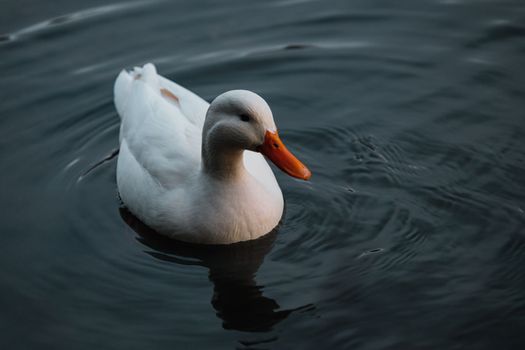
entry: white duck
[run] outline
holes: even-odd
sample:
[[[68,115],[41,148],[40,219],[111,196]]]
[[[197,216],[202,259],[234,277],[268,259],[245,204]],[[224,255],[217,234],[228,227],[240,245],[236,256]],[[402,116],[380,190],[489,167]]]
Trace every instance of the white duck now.
[[[282,194],[273,173],[261,153],[266,156],[285,172],[294,177],[306,180],[311,176],[310,171],[288,151],[279,138],[270,108],[262,98],[253,92],[242,90],[229,91],[215,98],[211,105],[190,91],[159,75],[152,63],[136,69],[132,72],[122,71],[116,80],[114,90],[116,108],[121,118],[120,135],[120,150],[117,166],[117,183],[120,196],[127,208],[146,224],[158,232],[176,239],[195,243],[216,244],[226,244],[258,238],[277,226],[282,216],[284,204]]]

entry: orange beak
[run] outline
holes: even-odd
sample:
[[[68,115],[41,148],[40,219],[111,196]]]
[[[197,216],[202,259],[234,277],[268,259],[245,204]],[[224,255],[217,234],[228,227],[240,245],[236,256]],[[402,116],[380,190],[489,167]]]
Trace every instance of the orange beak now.
[[[279,137],[277,132],[267,130],[265,134],[265,139],[263,144],[256,149],[270,159],[276,166],[289,175],[293,177],[305,180],[311,179],[311,171],[289,151],[287,149]]]

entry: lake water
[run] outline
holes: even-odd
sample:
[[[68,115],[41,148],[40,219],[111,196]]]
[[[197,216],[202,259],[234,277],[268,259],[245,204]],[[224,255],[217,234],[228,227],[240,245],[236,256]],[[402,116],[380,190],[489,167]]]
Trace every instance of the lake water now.
[[[6,349],[245,349],[522,349],[525,345],[525,5],[522,0],[307,1],[303,0],[239,1],[135,1],[131,2],[4,0],[0,3],[0,222],[0,347]],[[119,120],[113,105],[112,84],[119,70],[154,61],[160,72],[209,100],[226,90],[244,88],[260,93],[271,106],[283,140],[314,172],[311,182],[297,181],[276,170],[287,203],[280,229],[261,240],[222,248],[188,246],[157,237],[120,206],[115,181],[115,157],[93,167],[118,147]]]

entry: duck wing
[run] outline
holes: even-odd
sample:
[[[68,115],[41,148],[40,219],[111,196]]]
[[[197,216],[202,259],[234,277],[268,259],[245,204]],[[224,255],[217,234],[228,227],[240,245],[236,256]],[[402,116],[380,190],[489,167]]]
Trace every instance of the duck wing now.
[[[120,138],[121,152],[127,152],[125,159],[135,160],[136,164],[130,164],[129,168],[137,171],[137,166],[151,177],[153,181],[164,187],[179,185],[199,169],[201,160],[201,148],[202,128],[208,106],[208,103],[193,93],[157,74],[155,67],[150,63],[141,68],[135,68],[132,72],[122,71],[115,82],[114,91],[116,109],[121,119]]]

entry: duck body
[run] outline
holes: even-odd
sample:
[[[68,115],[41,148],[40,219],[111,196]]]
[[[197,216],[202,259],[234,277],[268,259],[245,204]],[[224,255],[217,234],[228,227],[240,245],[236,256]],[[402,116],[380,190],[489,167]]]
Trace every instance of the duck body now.
[[[272,171],[262,154],[255,151],[265,142],[264,132],[276,130],[269,108],[264,100],[254,93],[242,90],[228,92],[216,98],[211,106],[197,95],[175,83],[158,75],[152,63],[131,72],[122,71],[115,82],[114,92],[116,109],[121,118],[120,135],[120,150],[117,165],[117,184],[120,197],[127,208],[142,221],[159,233],[177,239],[189,242],[211,244],[226,244],[258,238],[276,228],[282,216],[284,205],[283,195]],[[250,122],[243,122],[241,118],[248,118]]]

